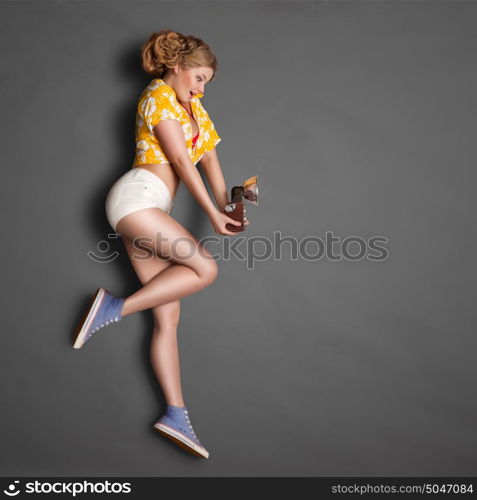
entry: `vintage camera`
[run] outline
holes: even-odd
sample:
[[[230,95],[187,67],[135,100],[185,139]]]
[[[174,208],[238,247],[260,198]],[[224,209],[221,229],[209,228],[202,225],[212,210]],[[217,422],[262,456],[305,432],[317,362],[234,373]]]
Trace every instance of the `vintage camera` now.
[[[245,229],[246,213],[246,209],[244,199],[258,206],[258,176],[253,176],[246,180],[242,185],[234,186],[231,191],[231,203],[227,204],[224,209],[224,213],[235,220],[241,222],[241,226],[235,226],[231,224],[226,224],[226,229],[227,229],[233,232],[240,232]]]

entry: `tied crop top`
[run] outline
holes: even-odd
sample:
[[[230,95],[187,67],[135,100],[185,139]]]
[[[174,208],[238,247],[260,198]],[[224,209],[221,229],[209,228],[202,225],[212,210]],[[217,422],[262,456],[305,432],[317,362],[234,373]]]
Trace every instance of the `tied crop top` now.
[[[136,151],[133,166],[149,163],[162,163],[171,164],[161,147],[154,131],[154,126],[162,120],[171,119],[178,120],[183,129],[187,151],[195,166],[205,153],[213,149],[221,140],[207,112],[202,105],[200,99],[204,94],[197,95],[190,100],[191,110],[199,130],[196,136],[192,137],[192,127],[188,113],[177,100],[175,91],[160,78],[156,78],[144,89],[138,101],[136,117]]]

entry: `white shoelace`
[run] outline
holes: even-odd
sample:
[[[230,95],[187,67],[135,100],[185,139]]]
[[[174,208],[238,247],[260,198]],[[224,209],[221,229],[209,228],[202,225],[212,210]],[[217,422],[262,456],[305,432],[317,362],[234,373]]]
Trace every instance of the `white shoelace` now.
[[[100,323],[102,324],[98,326],[92,330],[94,332],[107,325],[113,322],[113,321],[118,322],[120,319],[118,315],[117,317],[113,318],[112,319],[105,322],[106,323]]]
[[[193,435],[197,438],[197,437],[191,425],[188,415],[188,411],[186,410],[185,409],[186,418],[189,426],[191,430]]]

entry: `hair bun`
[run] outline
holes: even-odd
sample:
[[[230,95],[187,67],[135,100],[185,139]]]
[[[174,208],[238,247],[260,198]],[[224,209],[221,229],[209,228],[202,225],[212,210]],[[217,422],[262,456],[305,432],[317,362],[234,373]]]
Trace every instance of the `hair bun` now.
[[[217,61],[209,46],[201,39],[193,36],[187,36],[181,33],[168,29],[164,29],[160,31],[152,33],[146,43],[141,46],[142,64],[143,69],[149,74],[160,77],[164,76],[168,69],[178,65],[187,69],[201,66],[210,67],[215,74],[217,66]]]

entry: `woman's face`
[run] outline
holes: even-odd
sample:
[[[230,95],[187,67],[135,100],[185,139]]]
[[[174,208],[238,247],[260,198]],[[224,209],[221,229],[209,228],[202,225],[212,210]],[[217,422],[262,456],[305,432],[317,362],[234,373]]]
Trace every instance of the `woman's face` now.
[[[180,69],[176,81],[176,92],[180,101],[189,101],[197,94],[205,94],[205,85],[209,82],[213,75],[213,70],[208,67],[196,67],[198,68],[184,69]]]

